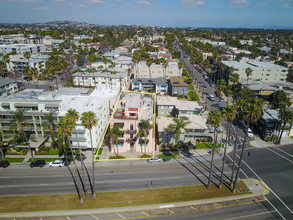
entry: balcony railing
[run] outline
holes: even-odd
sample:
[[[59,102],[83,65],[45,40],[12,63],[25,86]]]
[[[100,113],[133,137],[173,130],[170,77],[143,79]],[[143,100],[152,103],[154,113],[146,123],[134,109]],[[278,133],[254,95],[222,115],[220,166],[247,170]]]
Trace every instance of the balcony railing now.
[[[128,130],[127,129],[126,134],[136,134],[137,132],[136,128],[135,130]]]

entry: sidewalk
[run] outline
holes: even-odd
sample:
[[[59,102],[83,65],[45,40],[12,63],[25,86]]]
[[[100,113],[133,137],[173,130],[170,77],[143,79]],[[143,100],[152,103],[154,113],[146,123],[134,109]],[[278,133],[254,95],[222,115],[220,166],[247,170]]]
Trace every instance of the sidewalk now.
[[[91,209],[67,210],[48,211],[38,212],[30,212],[8,213],[0,213],[0,218],[7,218],[30,217],[36,217],[45,216],[49,217],[54,216],[64,216],[83,215],[104,214],[126,212],[130,210],[133,211],[143,211],[159,209],[163,209],[167,207],[171,208],[182,207],[211,204],[215,203],[226,202],[256,197],[265,195],[269,193],[269,191],[266,185],[259,181],[254,179],[243,179],[243,181],[252,193],[250,194],[246,194],[234,196],[222,197],[210,199],[197,200],[191,201],[179,202],[164,204],[158,204],[138,206],[132,206],[111,208]]]
[[[293,144],[293,139],[288,137],[283,137],[281,140],[281,144],[279,145],[275,145],[274,143],[270,142],[266,142],[258,137],[256,135],[254,139],[255,140],[250,141],[249,144],[254,147],[261,148],[276,146],[284,145]]]

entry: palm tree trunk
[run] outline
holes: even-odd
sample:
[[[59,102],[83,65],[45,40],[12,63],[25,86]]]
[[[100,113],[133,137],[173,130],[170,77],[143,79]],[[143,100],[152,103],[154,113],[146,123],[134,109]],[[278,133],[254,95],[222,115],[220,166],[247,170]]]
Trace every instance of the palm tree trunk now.
[[[284,121],[283,124],[282,129],[280,135],[278,139],[278,144],[280,144],[283,133],[286,123],[286,121]]]
[[[233,122],[228,122],[227,120],[227,130],[228,134],[226,136],[226,141],[224,149],[224,152],[223,161],[221,174],[219,188],[220,190],[222,187],[223,178],[224,168],[226,156],[227,147],[228,141],[230,137],[231,123]]]
[[[145,153],[146,155],[146,151],[147,139],[147,133],[145,131]]]
[[[236,134],[234,149],[233,161],[232,168],[231,178],[230,183],[230,187],[232,187],[234,176],[234,171],[236,159],[236,154],[237,144],[237,140],[238,136],[237,136],[239,128],[240,127],[237,127]]]
[[[236,189],[237,181],[239,174],[242,161],[244,150],[247,137],[248,134],[249,122],[248,125],[247,125],[245,134],[244,141],[243,143],[241,152],[238,165],[236,173],[234,182],[233,187],[233,193],[235,193]]]
[[[212,150],[212,154],[211,163],[209,176],[208,181],[207,188],[209,189],[211,181],[212,171],[213,168],[214,154],[217,142],[217,140],[216,127],[214,127],[215,131],[214,129],[214,145]]]
[[[95,178],[94,180],[95,176],[95,169],[94,156],[94,152],[92,140],[92,135],[91,130],[89,130],[90,132],[91,145],[92,151],[92,184],[93,182],[92,187],[92,198],[95,198],[96,197],[95,190]]]
[[[54,144],[55,149],[57,150],[57,144],[55,143],[54,132],[53,126],[54,125],[50,124],[50,129],[49,127],[50,131],[52,140]]]
[[[2,160],[6,159],[5,158],[2,147],[1,145],[0,150]]]
[[[27,137],[25,133],[22,125],[20,125],[22,134],[24,135],[25,139],[30,151],[32,160],[34,160],[33,153],[29,142]]]

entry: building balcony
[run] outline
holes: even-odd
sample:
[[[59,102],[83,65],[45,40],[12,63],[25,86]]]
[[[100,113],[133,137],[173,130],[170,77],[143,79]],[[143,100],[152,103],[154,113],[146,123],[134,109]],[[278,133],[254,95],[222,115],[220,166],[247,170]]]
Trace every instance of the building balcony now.
[[[127,129],[126,134],[136,134],[137,132],[136,128],[135,130],[128,130]]]
[[[127,120],[137,120],[138,118],[138,116],[127,116],[120,114],[115,114],[114,117],[114,119]]]
[[[128,143],[135,143],[137,141],[137,137],[132,137],[134,138],[129,138],[125,141]]]

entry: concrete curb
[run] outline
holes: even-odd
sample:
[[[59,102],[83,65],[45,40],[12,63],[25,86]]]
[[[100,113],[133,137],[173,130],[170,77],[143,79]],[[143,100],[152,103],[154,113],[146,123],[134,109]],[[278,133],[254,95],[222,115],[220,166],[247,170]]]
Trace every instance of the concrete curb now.
[[[183,202],[168,203],[164,204],[158,204],[138,206],[134,206],[118,207],[112,208],[90,209],[67,210],[47,211],[30,212],[8,213],[0,213],[0,218],[9,218],[30,217],[41,217],[39,216],[46,217],[66,216],[83,215],[106,214],[124,212],[131,210],[132,211],[145,211],[158,209],[162,209],[180,207],[200,205],[205,205],[215,203],[223,202],[227,202],[231,201],[257,197],[267,195],[270,191],[264,192],[252,192],[251,194],[247,194],[234,196],[222,197],[209,199],[189,201]],[[252,180],[255,181],[257,180]]]

